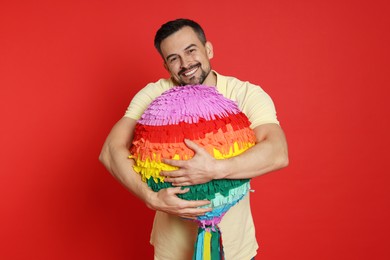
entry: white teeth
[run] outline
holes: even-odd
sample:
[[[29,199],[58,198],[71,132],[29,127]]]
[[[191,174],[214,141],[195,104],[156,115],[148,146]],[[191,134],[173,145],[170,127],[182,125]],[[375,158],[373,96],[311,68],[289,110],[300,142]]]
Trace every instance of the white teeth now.
[[[197,69],[197,67],[192,70],[186,73],[184,73],[185,76],[189,76],[195,73]]]

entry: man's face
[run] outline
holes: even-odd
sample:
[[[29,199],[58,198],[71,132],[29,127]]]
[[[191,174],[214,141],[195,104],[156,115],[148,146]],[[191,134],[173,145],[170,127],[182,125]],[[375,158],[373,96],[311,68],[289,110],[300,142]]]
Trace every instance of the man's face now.
[[[212,84],[208,78],[211,70],[210,60],[213,56],[213,52],[211,43],[207,42],[204,46],[191,27],[183,27],[183,28],[163,40],[160,45],[165,67],[169,72],[173,80],[180,85],[200,84],[207,83]]]

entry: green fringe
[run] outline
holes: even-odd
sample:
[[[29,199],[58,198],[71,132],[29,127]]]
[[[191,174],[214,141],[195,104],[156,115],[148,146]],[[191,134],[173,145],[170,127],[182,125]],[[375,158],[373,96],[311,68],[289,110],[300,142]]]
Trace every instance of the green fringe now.
[[[211,258],[212,260],[216,260],[220,259],[220,250],[222,249],[219,247],[223,245],[219,245],[220,237],[220,232],[218,231],[211,231],[212,236],[211,237]]]
[[[210,259],[213,260],[219,260],[224,259],[224,252],[223,248],[221,235],[220,230],[218,226],[213,227],[215,228],[208,227],[207,230],[200,227],[198,229],[198,233],[196,241],[194,245],[194,253],[192,259],[193,260],[200,260],[204,259],[203,256],[205,248],[205,237],[206,233],[210,233],[211,235],[210,246]]]
[[[185,200],[210,200],[215,198],[215,194],[218,193],[222,194],[224,196],[228,196],[230,190],[238,187],[245,183],[249,182],[251,179],[219,179],[217,180],[213,180],[207,183],[194,185],[190,186],[183,186],[183,188],[190,188],[189,192],[182,194],[178,194],[178,197]],[[154,191],[156,192],[160,190],[165,188],[174,187],[171,183],[165,182],[160,182],[156,183],[152,178],[148,178],[147,181],[148,186]]]

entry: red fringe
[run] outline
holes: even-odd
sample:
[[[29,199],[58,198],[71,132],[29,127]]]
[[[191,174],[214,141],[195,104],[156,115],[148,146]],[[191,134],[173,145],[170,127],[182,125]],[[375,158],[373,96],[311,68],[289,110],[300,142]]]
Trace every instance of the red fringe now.
[[[230,124],[234,131],[249,127],[250,123],[247,117],[241,112],[237,114],[228,114],[228,116],[221,118],[217,116],[217,120],[206,120],[201,118],[198,123],[188,124],[190,123],[181,122],[176,125],[154,126],[138,124],[136,126],[135,135],[133,140],[136,141],[140,139],[144,139],[154,143],[162,142],[167,143],[172,143],[183,142],[184,139],[196,140],[204,138],[205,133],[215,133],[220,130],[226,132],[227,130],[226,125]]]
[[[221,154],[229,154],[234,145],[232,144],[237,143],[240,150],[247,149],[255,143],[256,139],[254,132],[250,128],[246,128],[234,131],[231,125],[226,126],[227,131],[225,133],[220,130],[215,133],[203,133],[203,137],[196,140],[192,140],[202,147],[205,148],[210,155],[214,156],[214,149],[218,150]],[[171,158],[175,155],[179,155],[180,159],[184,160],[192,158],[194,152],[186,146],[184,142],[166,143],[161,137],[160,142],[151,142],[147,139],[142,138],[134,141],[130,151],[132,155],[141,160],[144,161],[148,159],[153,161],[160,162],[162,158]]]

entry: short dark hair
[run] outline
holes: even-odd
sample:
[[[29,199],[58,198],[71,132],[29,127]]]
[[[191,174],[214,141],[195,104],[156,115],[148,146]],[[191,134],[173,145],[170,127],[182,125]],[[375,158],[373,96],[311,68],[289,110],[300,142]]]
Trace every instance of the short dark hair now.
[[[166,23],[162,25],[158,31],[156,33],[154,40],[154,45],[158,52],[162,55],[161,48],[160,46],[162,41],[174,33],[178,31],[184,27],[187,26],[191,27],[197,35],[200,41],[204,44],[206,43],[206,37],[204,32],[201,26],[196,22],[192,20],[188,19],[181,18],[179,19],[173,20]]]

